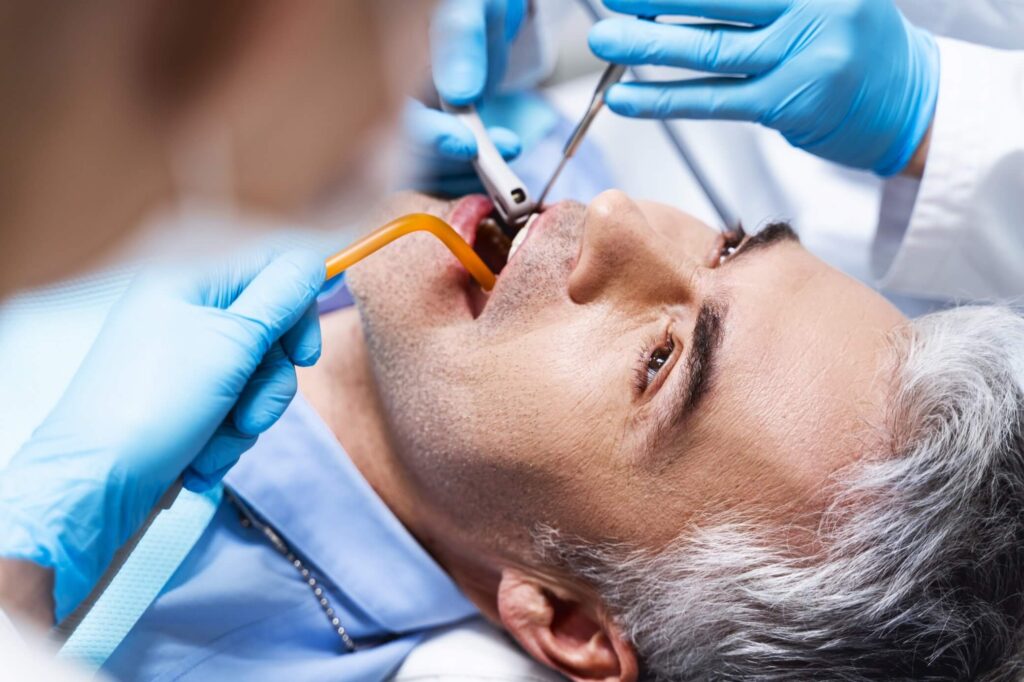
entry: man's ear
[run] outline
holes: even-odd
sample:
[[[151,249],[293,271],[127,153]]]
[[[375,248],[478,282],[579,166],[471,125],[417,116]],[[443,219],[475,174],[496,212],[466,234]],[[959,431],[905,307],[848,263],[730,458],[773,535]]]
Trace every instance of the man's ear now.
[[[638,677],[638,663],[634,649],[601,605],[565,589],[514,569],[507,568],[502,571],[498,593],[498,611],[504,627],[532,657],[577,682],[613,681],[634,682]]]

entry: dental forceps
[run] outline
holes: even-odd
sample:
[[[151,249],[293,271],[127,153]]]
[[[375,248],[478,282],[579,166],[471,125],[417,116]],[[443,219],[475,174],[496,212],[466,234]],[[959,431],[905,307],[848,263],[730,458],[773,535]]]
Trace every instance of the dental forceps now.
[[[502,228],[512,238],[526,225],[530,218],[537,211],[538,204],[532,200],[525,184],[508,165],[490,138],[482,121],[474,105],[462,106],[455,106],[442,102],[442,108],[457,118],[470,129],[477,143],[478,151],[477,157],[473,162],[473,166],[487,193],[493,203]]]
[[[457,107],[442,102],[444,110],[454,115],[470,129],[476,139],[478,147],[478,155],[472,164],[485,189],[495,206],[496,212],[510,236],[516,236],[542,208],[544,200],[569,160],[573,156],[604,104],[604,95],[608,88],[622,79],[627,67],[612,64],[604,71],[596,87],[587,110],[564,147],[561,159],[536,201],[532,200],[525,185],[506,163],[486,132],[486,128],[473,105]]]

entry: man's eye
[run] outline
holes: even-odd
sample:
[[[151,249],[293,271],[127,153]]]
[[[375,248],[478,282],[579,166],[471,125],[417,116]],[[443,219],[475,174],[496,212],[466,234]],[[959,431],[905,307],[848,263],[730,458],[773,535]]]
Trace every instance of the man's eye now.
[[[675,348],[674,340],[670,337],[660,346],[656,348],[648,354],[645,365],[641,368],[641,372],[637,382],[639,391],[642,392],[648,388],[655,380],[659,372],[667,365],[671,358]]]
[[[722,242],[722,247],[719,253],[718,264],[722,264],[738,251],[746,240],[747,236],[741,227],[732,231],[726,235],[726,239]]]

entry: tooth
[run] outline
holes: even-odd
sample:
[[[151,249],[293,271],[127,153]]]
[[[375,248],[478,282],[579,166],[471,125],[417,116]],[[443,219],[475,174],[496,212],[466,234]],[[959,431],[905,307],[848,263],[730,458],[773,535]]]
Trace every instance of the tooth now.
[[[525,240],[526,239],[533,224],[540,214],[536,213],[533,213],[529,218],[523,228],[522,227],[513,240],[509,252],[508,257],[509,261]]]
[[[516,235],[511,244],[509,252],[509,261],[513,256],[525,240],[531,227],[532,218]]]

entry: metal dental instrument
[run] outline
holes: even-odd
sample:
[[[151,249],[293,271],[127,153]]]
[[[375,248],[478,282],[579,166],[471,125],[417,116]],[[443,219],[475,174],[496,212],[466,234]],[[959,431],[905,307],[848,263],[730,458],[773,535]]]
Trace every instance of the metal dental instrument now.
[[[473,105],[458,107],[442,102],[442,108],[455,116],[472,131],[477,143],[479,153],[472,164],[493,204],[504,229],[512,237],[525,225],[535,210],[537,203],[531,200],[528,190],[523,182],[507,164],[490,138],[474,106]]]
[[[584,137],[604,105],[604,94],[614,84],[620,82],[626,71],[626,66],[611,64],[604,71],[595,89],[586,112],[573,131],[563,150],[562,156],[556,168],[543,189],[536,203],[534,210],[539,210],[542,206],[545,199],[570,158],[574,155]]]
[[[671,121],[662,119],[659,122],[670,142],[702,191],[720,220],[722,233],[731,233],[742,229],[740,215],[718,190],[698,162],[695,155],[678,130],[672,126]],[[596,0],[578,0],[579,4],[595,24],[607,15],[602,13]],[[636,79],[643,80],[642,75],[637,67],[631,67],[629,70]]]

